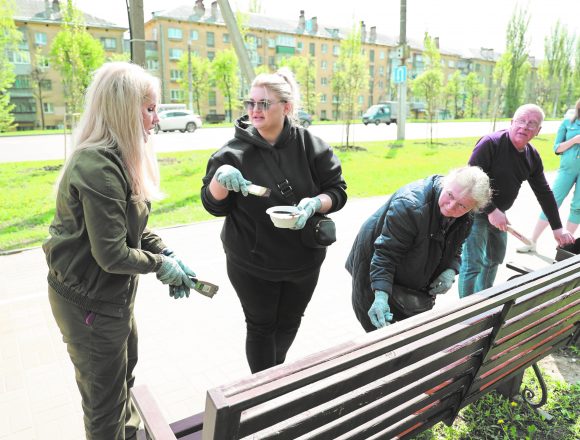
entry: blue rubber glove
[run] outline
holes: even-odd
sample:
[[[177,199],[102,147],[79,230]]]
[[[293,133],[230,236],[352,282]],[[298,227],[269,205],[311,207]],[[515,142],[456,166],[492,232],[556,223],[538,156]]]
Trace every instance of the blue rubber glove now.
[[[300,211],[299,216],[293,228],[298,230],[304,228],[307,220],[317,211],[321,208],[322,203],[320,199],[316,197],[311,198],[303,198],[299,203],[297,207]]]
[[[376,290],[374,294],[375,295],[375,299],[371,307],[368,311],[368,315],[370,319],[372,324],[377,328],[381,328],[391,324],[394,315],[390,312],[390,308],[388,304],[388,293],[380,290]]]
[[[244,196],[248,196],[248,191],[247,187],[251,184],[251,181],[246,180],[242,175],[240,171],[234,167],[229,165],[221,165],[217,170],[215,174],[215,178],[220,184],[230,191],[241,192]]]
[[[429,293],[433,295],[441,294],[447,292],[452,286],[455,279],[456,274],[453,269],[446,269],[430,284],[430,288]]]
[[[189,288],[193,288],[193,283],[188,276],[183,270],[175,259],[164,255],[162,255],[162,263],[156,273],[158,279],[164,284],[176,286],[186,285]]]

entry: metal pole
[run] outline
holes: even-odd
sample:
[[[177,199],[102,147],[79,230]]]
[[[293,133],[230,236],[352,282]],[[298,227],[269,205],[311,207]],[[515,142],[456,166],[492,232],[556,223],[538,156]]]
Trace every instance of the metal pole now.
[[[189,110],[193,111],[193,100],[192,79],[192,69],[191,48],[191,41],[188,41],[188,79],[187,77],[188,85]]]
[[[222,16],[227,27],[239,62],[241,71],[248,84],[251,84],[255,76],[253,68],[251,64],[250,59],[242,37],[237,25],[236,20],[231,8],[228,0],[217,0]]]
[[[397,123],[397,140],[405,140],[405,133],[406,115],[407,105],[406,100],[407,88],[406,79],[399,84],[398,102],[399,108]],[[400,0],[400,33],[399,44],[402,49],[401,65],[404,66],[406,63],[406,7],[407,0]]]
[[[145,67],[146,60],[145,57],[145,45],[144,22],[144,17],[143,0],[130,0],[129,15],[130,36],[131,56],[131,61],[136,64]]]

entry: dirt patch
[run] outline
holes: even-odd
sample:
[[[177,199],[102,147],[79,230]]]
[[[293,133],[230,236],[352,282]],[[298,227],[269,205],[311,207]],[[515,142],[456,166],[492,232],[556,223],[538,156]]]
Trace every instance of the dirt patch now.
[[[359,146],[337,146],[332,148],[342,152],[353,151],[367,151],[367,149],[363,147]]]
[[[576,384],[580,383],[580,359],[579,355],[569,348],[563,348],[546,357],[539,362],[539,365],[551,376],[555,379],[560,381],[564,381],[569,384]]]

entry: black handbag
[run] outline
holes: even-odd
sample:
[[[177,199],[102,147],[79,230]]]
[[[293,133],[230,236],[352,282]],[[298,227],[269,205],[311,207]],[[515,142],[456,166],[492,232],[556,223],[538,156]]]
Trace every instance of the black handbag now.
[[[391,297],[394,306],[402,312],[407,318],[432,309],[435,303],[435,297],[431,295],[427,292],[413,289],[399,285],[394,284],[393,287]]]
[[[329,217],[320,213],[314,213],[306,222],[304,227],[301,231],[301,241],[304,246],[317,249],[327,247],[336,241],[336,227],[334,221]],[[287,199],[292,205],[297,206],[297,200],[289,181],[284,177],[280,168],[269,154],[261,149],[259,149],[263,159],[274,176],[276,181],[278,181],[277,186],[283,197]]]
[[[330,245],[336,241],[336,229],[334,221],[326,215],[318,213],[316,213],[311,217],[309,218],[301,232],[301,241],[306,247],[315,248],[323,248]]]

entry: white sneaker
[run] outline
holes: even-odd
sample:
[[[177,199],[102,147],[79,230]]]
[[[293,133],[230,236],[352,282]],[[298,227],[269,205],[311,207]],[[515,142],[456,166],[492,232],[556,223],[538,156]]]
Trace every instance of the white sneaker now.
[[[525,245],[516,249],[517,252],[520,253],[525,253],[536,252],[536,244],[535,242],[531,242],[533,243],[529,245]]]

